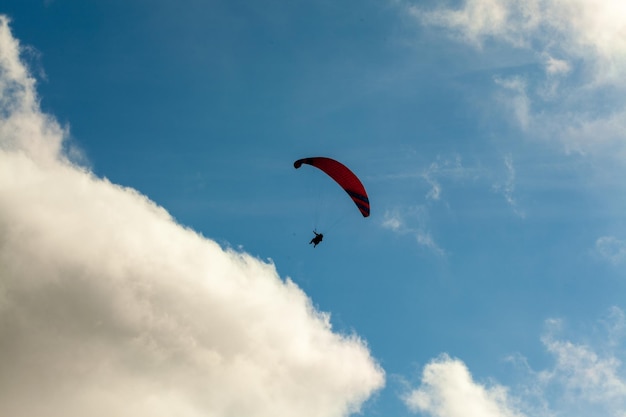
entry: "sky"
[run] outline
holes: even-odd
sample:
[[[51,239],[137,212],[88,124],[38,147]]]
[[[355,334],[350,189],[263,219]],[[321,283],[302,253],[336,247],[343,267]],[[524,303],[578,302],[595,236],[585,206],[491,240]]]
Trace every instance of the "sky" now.
[[[5,0],[0,7],[0,414],[15,417],[63,416],[362,417],[626,417],[626,135],[626,6],[622,0],[292,1]],[[370,196],[371,216],[364,219],[344,192],[314,167],[293,168],[295,159],[324,155],[345,162],[361,179]],[[309,245],[314,229],[325,234],[320,246]]]

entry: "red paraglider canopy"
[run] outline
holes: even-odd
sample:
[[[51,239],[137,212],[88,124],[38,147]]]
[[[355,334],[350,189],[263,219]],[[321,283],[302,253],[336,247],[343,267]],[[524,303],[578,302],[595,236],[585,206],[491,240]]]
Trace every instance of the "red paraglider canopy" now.
[[[343,164],[333,159],[325,157],[311,157],[300,159],[294,162],[294,166],[297,170],[303,164],[307,164],[315,167],[324,172],[340,185],[352,199],[364,217],[370,216],[370,205],[368,196],[363,185],[357,176]]]

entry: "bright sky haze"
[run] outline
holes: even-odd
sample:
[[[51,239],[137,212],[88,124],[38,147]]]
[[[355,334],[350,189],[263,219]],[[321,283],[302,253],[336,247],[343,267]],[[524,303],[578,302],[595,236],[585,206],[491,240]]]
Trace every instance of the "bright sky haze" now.
[[[626,6],[622,0],[279,1],[7,0],[0,7],[0,414],[15,417],[97,416],[328,417],[553,417],[626,416],[626,135]],[[360,177],[370,197],[371,216],[365,219],[342,189],[310,166],[292,167],[296,159],[324,155],[344,162]],[[325,238],[315,249],[309,242],[315,229]]]

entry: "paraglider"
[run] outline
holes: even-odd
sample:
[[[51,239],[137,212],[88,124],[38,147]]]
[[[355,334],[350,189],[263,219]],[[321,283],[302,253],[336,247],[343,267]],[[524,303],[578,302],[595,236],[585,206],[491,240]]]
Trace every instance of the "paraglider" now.
[[[351,170],[341,163],[333,159],[326,157],[310,157],[297,160],[293,163],[296,170],[304,164],[312,166],[322,171],[335,181],[348,195],[352,200],[364,218],[370,216],[370,207],[369,198],[365,189],[361,181]],[[310,243],[315,247],[323,240],[323,234],[315,232],[315,236]]]

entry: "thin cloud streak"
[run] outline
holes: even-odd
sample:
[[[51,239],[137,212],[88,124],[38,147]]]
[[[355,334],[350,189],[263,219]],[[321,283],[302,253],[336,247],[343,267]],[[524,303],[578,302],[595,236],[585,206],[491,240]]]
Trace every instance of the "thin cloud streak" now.
[[[517,180],[515,167],[512,154],[508,154],[503,157],[503,164],[506,171],[504,175],[496,168],[488,169],[479,164],[472,167],[465,166],[462,161],[462,157],[458,154],[453,157],[444,158],[439,156],[425,168],[384,177],[383,180],[413,180],[417,182],[425,182],[428,186],[428,190],[424,193],[422,205],[393,205],[385,211],[381,226],[397,234],[414,236],[419,246],[428,250],[440,257],[446,256],[447,252],[432,233],[431,214],[436,207],[444,206],[447,212],[463,211],[465,207],[451,207],[449,201],[458,190],[457,184],[471,182],[475,186],[491,191],[502,196],[515,215],[523,219],[527,216],[525,212],[520,206],[515,195]]]
[[[516,180],[516,174],[512,154],[507,154],[504,158],[504,163],[507,173],[505,181],[502,183],[496,183],[493,187],[494,191],[502,194],[506,201],[513,210],[515,214],[521,218],[525,218],[525,212],[519,208],[519,206],[514,196]]]
[[[433,237],[427,227],[427,208],[422,206],[407,208],[398,208],[386,211],[381,226],[384,228],[401,235],[408,235],[413,236],[418,244],[438,256],[443,257],[447,253],[437,243]]]
[[[356,335],[333,333],[329,314],[317,311],[306,294],[290,280],[281,280],[273,264],[226,248],[176,223],[167,211],[136,191],[94,176],[90,171],[69,161],[62,149],[68,134],[52,117],[41,112],[35,90],[35,82],[19,58],[20,44],[11,34],[7,17],[0,16],[0,291],[0,414],[15,417],[179,415],[194,416],[345,416],[359,410],[364,402],[384,384],[384,372],[372,357],[365,342]]]

